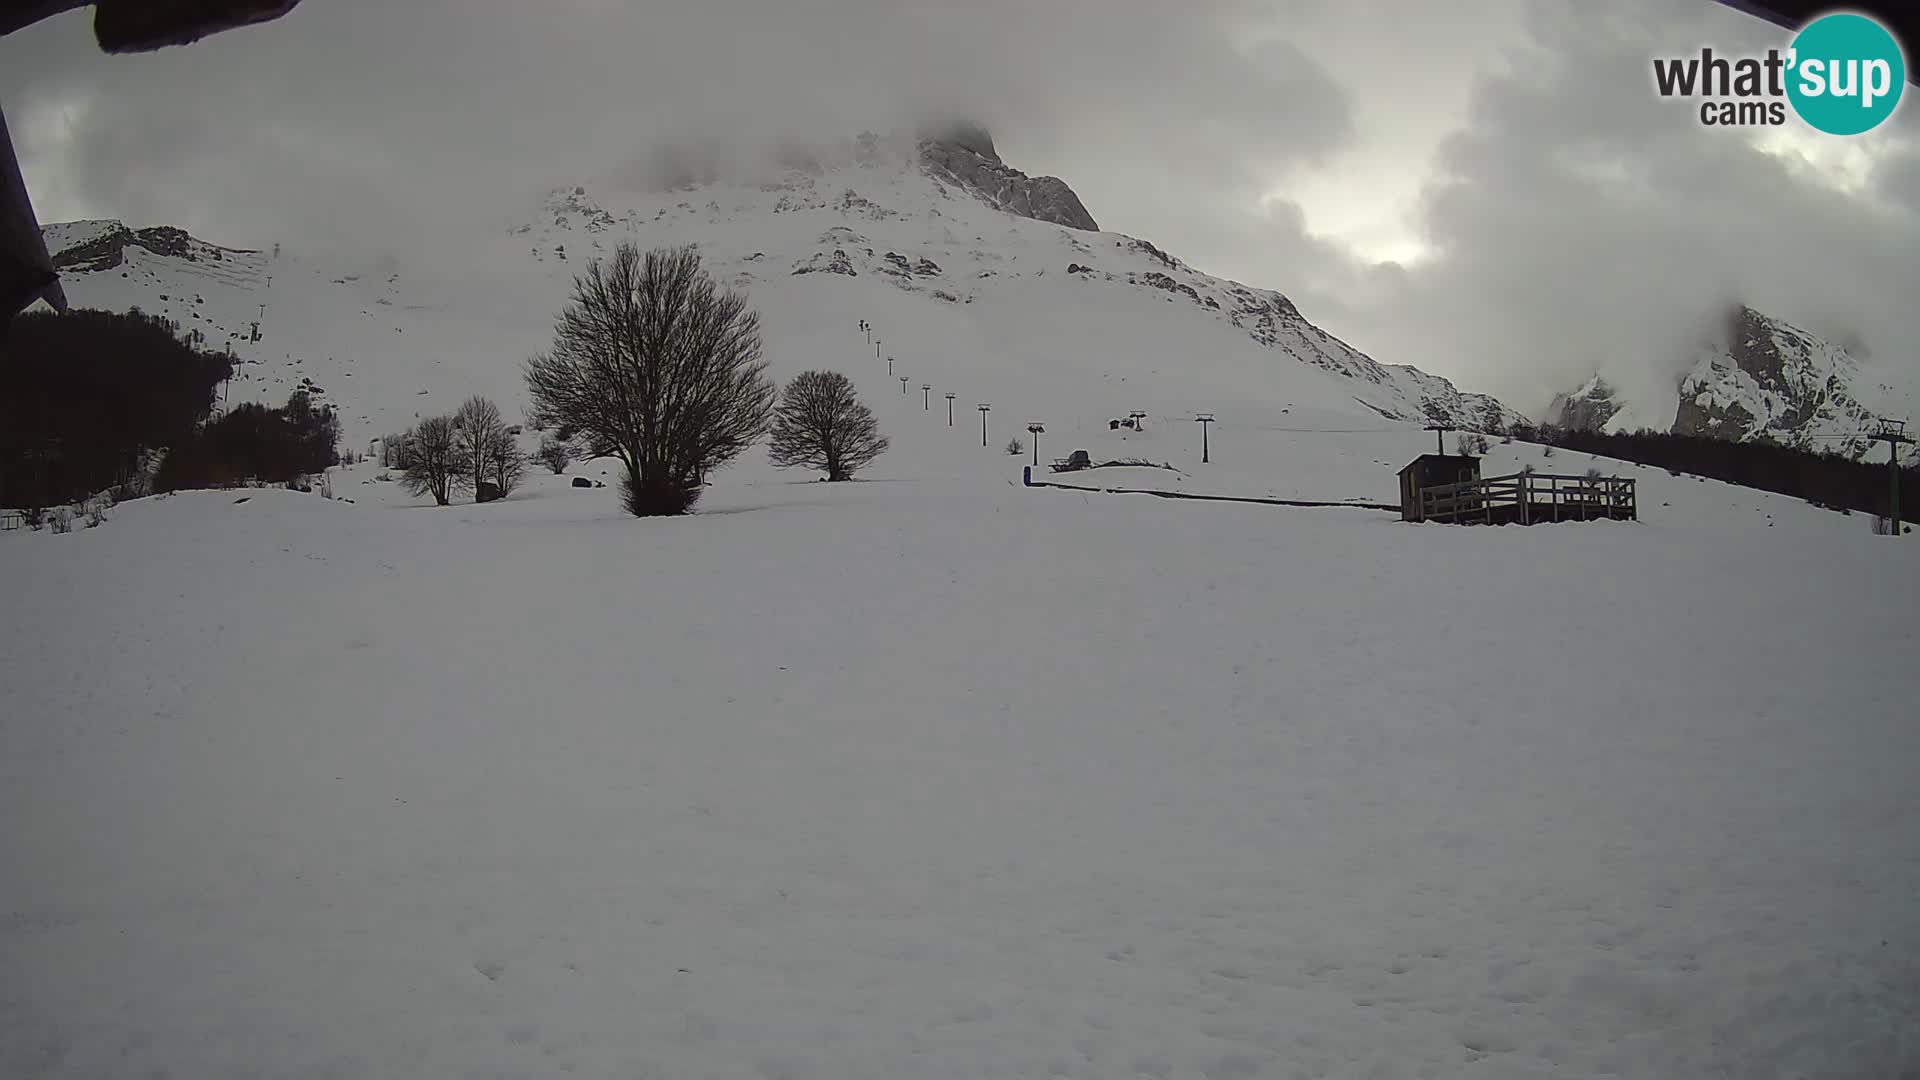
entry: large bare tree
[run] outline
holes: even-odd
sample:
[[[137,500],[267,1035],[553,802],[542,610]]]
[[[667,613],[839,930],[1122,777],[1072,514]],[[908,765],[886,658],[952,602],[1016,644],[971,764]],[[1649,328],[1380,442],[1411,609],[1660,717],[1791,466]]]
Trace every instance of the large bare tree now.
[[[698,254],[690,247],[652,250],[643,256],[632,244],[622,244],[608,261],[596,261],[574,283],[573,296],[557,320],[553,348],[528,360],[525,373],[537,416],[569,438],[577,438],[588,456],[615,456],[625,468],[621,487],[627,510],[640,516],[686,513],[694,503],[707,473],[736,457],[766,432],[776,391],[765,375],[758,318],[739,293],[719,289],[701,268]]]
[[[878,432],[877,423],[869,408],[858,400],[848,377],[835,371],[805,371],[794,377],[784,389],[773,419],[770,452],[772,462],[779,467],[805,466],[824,471],[830,481],[845,481],[889,448],[889,440]]]
[[[454,492],[472,483],[472,476],[465,471],[459,449],[459,441],[453,418],[449,416],[423,418],[405,438],[405,472],[402,479],[403,486],[414,495],[431,494],[439,506],[449,505]]]

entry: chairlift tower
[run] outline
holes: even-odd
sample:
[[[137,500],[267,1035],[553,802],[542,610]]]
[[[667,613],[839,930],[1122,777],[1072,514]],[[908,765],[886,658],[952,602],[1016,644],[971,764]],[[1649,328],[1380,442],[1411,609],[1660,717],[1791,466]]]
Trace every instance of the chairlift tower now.
[[[1210,451],[1208,433],[1210,424],[1215,421],[1213,414],[1209,413],[1197,414],[1195,420],[1202,425],[1203,439],[1203,463],[1208,463],[1210,459]]]
[[[1915,441],[1904,433],[1905,421],[1882,420],[1879,430],[1868,437],[1875,442],[1884,441],[1889,444],[1890,495],[1889,506],[1889,519],[1893,536],[1901,536],[1904,528],[1900,508],[1900,493],[1901,479],[1898,455],[1900,445]]]

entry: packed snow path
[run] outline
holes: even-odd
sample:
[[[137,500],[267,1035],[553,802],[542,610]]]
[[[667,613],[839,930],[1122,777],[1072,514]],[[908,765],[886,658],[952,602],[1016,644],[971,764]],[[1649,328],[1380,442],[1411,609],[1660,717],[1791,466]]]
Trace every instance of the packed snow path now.
[[[198,493],[125,505],[94,531],[8,536],[0,587],[0,1074],[16,1078],[125,1076],[977,1078],[982,1077],[1894,1077],[1920,1063],[1920,828],[1913,622],[1886,602],[1915,592],[1920,566],[1850,522],[1821,536],[1729,518],[1724,545],[1661,522],[1502,529],[1407,526],[1379,513],[1180,502],[881,477],[868,484],[722,484],[690,520],[623,520],[611,488],[574,492],[550,476],[507,504],[445,509],[382,504],[392,486],[339,484],[358,506],[284,492]]]

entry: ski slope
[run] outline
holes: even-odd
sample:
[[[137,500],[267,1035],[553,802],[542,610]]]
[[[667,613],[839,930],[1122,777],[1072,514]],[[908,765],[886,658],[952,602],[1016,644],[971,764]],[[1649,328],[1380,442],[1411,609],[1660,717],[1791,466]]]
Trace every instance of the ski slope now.
[[[845,331],[864,318],[881,327],[882,350],[912,382],[959,394],[962,409],[984,401],[1051,424],[1092,428],[1128,411],[1318,408],[1380,424],[1387,416],[1417,426],[1435,412],[1473,428],[1511,412],[1413,368],[1379,363],[1314,327],[1281,295],[1206,276],[1141,241],[1011,216],[907,161],[884,159],[811,173],[795,170],[665,192],[566,188],[461,242],[458,257],[401,253],[356,260],[228,250],[218,262],[173,257],[130,245],[123,266],[62,273],[74,304],[121,310],[137,305],[203,331],[215,349],[230,342],[241,361],[230,398],[280,403],[295,387],[314,386],[341,410],[350,441],[378,438],[479,391],[515,411],[524,404],[519,364],[546,345],[575,273],[622,241],[650,247],[696,243],[715,278],[746,293],[765,323],[771,369],[781,379],[808,368],[848,370],[869,352],[849,347]],[[95,238],[115,222],[50,226],[49,245],[57,250]]]

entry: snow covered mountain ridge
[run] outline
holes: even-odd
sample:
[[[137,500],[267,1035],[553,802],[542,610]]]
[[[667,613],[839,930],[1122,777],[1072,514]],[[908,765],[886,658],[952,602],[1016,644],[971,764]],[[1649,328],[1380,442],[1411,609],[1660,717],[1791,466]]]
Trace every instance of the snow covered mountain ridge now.
[[[155,255],[189,263],[233,263],[242,268],[235,273],[243,276],[248,268],[257,264],[259,252],[221,248],[197,239],[180,229],[164,226],[135,230],[118,221],[96,220],[49,225],[43,231],[56,269],[64,271],[93,272],[111,270],[125,264],[127,247],[138,248]]]
[[[397,411],[408,399],[444,391],[436,380],[459,371],[512,399],[518,361],[540,348],[575,270],[620,242],[698,245],[711,272],[773,310],[841,303],[882,324],[868,281],[889,285],[897,323],[950,322],[936,308],[963,314],[979,363],[1013,364],[1022,372],[1067,363],[1112,383],[1155,377],[1184,388],[1216,387],[1197,407],[1226,399],[1287,405],[1312,400],[1361,418],[1490,430],[1521,418],[1504,404],[1407,365],[1383,364],[1312,324],[1283,293],[1205,275],[1147,241],[1101,230],[1071,188],[1058,178],[1028,176],[1002,162],[986,132],[959,125],[941,134],[857,138],[828,148],[788,148],[776,166],[750,181],[689,154],[658,173],[675,183],[574,185],[551,190],[535,218],[509,228],[483,264],[438,266],[394,252],[362,266],[217,248],[171,228],[132,230],[115,221],[50,225],[45,232],[70,294],[81,305],[124,309],[135,305],[235,345],[249,396],[278,399],[294,387],[324,386],[349,420]],[[1013,321],[1031,318],[1050,339],[1043,356],[1023,356],[1043,342],[1006,333]],[[850,283],[831,298],[808,285],[836,281]],[[491,290],[462,274],[488,277],[508,288]],[[1334,379],[1302,384],[1302,369]],[[1138,322],[1151,334],[1118,330]]]
[[[1859,458],[1874,445],[1869,436],[1885,419],[1904,420],[1914,416],[1913,399],[1890,378],[1829,341],[1749,307],[1740,306],[1731,313],[1722,340],[1706,344],[1678,381],[1671,404],[1632,400],[1599,375],[1555,399],[1549,410],[1550,421],[1580,430],[1621,430],[1644,427],[1736,441],[1761,439]]]

